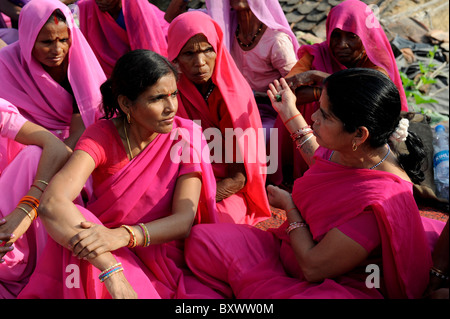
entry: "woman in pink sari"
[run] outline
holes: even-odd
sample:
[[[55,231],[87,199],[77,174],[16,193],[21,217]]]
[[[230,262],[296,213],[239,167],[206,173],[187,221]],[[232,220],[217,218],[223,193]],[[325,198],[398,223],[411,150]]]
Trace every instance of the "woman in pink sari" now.
[[[101,86],[106,118],[88,128],[79,142],[72,156],[67,163],[51,181],[42,199],[40,208],[41,218],[52,239],[48,243],[29,283],[19,297],[26,298],[199,298],[214,296],[214,292],[195,279],[184,264],[184,239],[189,233],[193,223],[211,223],[216,221],[215,201],[215,180],[210,164],[202,160],[202,148],[206,147],[200,128],[191,121],[176,116],[177,102],[176,70],[165,58],[149,50],[133,50],[119,59],[110,79]],[[94,199],[84,208],[72,203],[91,173],[94,181]]]
[[[429,245],[412,192],[412,181],[424,179],[420,168],[425,156],[420,139],[414,133],[408,132],[403,121],[399,122],[401,105],[399,94],[395,85],[382,73],[374,70],[358,68],[337,72],[326,79],[318,110],[312,116],[314,122],[312,130],[296,107],[295,96],[284,79],[274,82],[268,93],[302,155],[311,166],[303,176],[295,181],[292,195],[276,186],[268,186],[270,204],[287,211],[287,221],[279,228],[267,232],[238,225],[201,225],[194,227],[186,246],[188,265],[200,279],[225,297],[250,298],[421,298],[428,282],[428,273],[432,265]],[[405,140],[409,154],[402,154],[395,148],[394,139]]]
[[[79,10],[80,28],[96,55],[106,75],[109,77],[116,62],[122,55],[131,50],[140,49],[148,49],[167,57],[167,31],[169,24],[164,18],[164,13],[147,0],[83,0],[78,2]]]
[[[265,189],[266,153],[260,117],[256,103],[249,85],[236,66],[224,43],[222,31],[217,23],[204,13],[195,11],[182,14],[172,21],[168,33],[168,58],[179,67],[181,73],[178,86],[180,91],[179,100],[179,115],[192,120],[199,120],[210,142],[212,164],[217,182],[217,193],[216,198],[220,221],[225,222],[254,224],[271,216]],[[231,132],[236,134],[236,141],[226,136]]]
[[[405,93],[391,46],[385,34],[374,13],[364,2],[357,0],[347,0],[334,7],[328,14],[326,26],[327,40],[318,44],[301,46],[298,52],[298,62],[285,78],[297,96],[297,106],[308,123],[312,123],[311,115],[318,109],[318,100],[320,96],[320,82],[329,75],[340,70],[356,67],[375,69],[384,73],[393,81],[400,93],[402,111],[407,111],[408,107]],[[283,124],[278,117],[275,127],[279,129],[279,153],[283,166],[290,167],[292,171],[285,172],[284,176],[290,179],[300,177],[308,167],[296,151],[289,146],[289,135],[285,129]],[[279,171],[276,181],[281,183],[281,176]]]
[[[28,281],[47,239],[47,233],[28,200],[39,200],[47,183],[64,164],[71,152],[65,144],[45,129],[26,120],[12,104],[0,98],[0,139],[5,140],[1,145],[9,145],[8,150],[21,150],[12,162],[7,161],[8,167],[0,172],[0,226],[0,299],[15,298]],[[7,157],[2,148],[0,152],[0,160]]]
[[[266,130],[266,141],[270,139],[270,130],[274,125],[277,114],[271,105],[266,93],[269,85],[274,80],[287,75],[297,61],[296,56],[299,46],[297,39],[291,29],[278,0],[236,0],[222,1],[206,0],[206,6],[209,14],[219,25],[224,33],[224,40],[228,49],[242,74],[249,83],[254,93],[260,113],[263,126]]]
[[[19,41],[5,48],[0,51],[0,96],[14,105],[26,119],[45,128],[53,133],[73,149],[79,137],[87,126],[94,123],[101,115],[99,108],[101,100],[99,89],[100,85],[105,81],[105,76],[96,58],[79,29],[75,25],[69,8],[58,0],[32,0],[22,8],[19,20],[20,24]]]

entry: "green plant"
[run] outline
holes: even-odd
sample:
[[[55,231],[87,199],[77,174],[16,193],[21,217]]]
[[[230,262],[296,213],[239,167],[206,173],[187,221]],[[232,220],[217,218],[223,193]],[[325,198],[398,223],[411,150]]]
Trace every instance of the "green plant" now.
[[[410,79],[404,72],[400,71],[401,78],[405,92],[407,98],[413,97],[416,105],[420,104],[429,103],[438,103],[435,99],[425,95],[424,90],[422,90],[424,85],[436,83],[434,71],[436,66],[433,62],[434,61],[434,57],[438,49],[438,46],[434,46],[433,50],[429,51],[427,55],[429,59],[427,63],[420,61],[418,63],[420,71],[420,74],[413,79]]]

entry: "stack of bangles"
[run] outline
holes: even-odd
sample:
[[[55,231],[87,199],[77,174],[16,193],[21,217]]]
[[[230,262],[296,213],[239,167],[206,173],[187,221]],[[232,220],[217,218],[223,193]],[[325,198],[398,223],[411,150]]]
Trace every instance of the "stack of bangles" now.
[[[291,135],[292,140],[296,143],[297,146],[296,147],[297,149],[301,149],[306,142],[310,140],[313,136],[313,134],[312,136],[313,131],[309,125],[308,126],[301,128],[293,133]],[[310,135],[307,137],[305,136]]]
[[[32,209],[29,211],[21,206],[16,207],[24,212],[25,212],[32,222],[38,217],[38,214],[39,200],[32,196],[25,196],[20,200],[18,205],[21,205],[21,204],[29,206]],[[35,213],[32,215],[31,211]]]
[[[291,231],[292,231],[298,228],[303,227],[307,228],[309,226],[306,223],[302,222],[293,222],[291,223],[290,223],[286,230],[286,233],[289,235]]]
[[[118,263],[102,271],[98,277],[102,283],[112,275],[116,273],[124,270],[121,263]]]
[[[317,87],[314,87],[313,90],[314,96],[314,100],[317,101],[320,99],[321,93],[321,89]]]
[[[125,225],[121,225],[121,227],[125,228],[128,232],[130,235],[130,239],[127,246],[129,248],[133,248],[137,246],[137,241],[136,236],[133,230],[130,226]],[[148,247],[151,243],[150,239],[150,235],[147,228],[144,223],[140,223],[137,225],[141,228],[144,238],[143,248],[144,247]]]
[[[448,281],[449,281],[449,277],[448,274],[447,274],[441,270],[440,270],[433,266],[430,270],[430,274],[443,280]]]

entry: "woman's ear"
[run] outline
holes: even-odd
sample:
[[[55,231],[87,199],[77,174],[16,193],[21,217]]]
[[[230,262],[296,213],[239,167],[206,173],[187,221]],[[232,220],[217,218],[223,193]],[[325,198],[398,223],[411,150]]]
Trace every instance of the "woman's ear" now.
[[[364,126],[362,126],[358,128],[357,129],[355,132],[354,138],[353,140],[357,146],[361,145],[368,139],[370,134],[369,133],[368,129]]]
[[[131,101],[124,95],[119,95],[117,99],[119,106],[121,109],[125,114],[129,114],[130,112]]]

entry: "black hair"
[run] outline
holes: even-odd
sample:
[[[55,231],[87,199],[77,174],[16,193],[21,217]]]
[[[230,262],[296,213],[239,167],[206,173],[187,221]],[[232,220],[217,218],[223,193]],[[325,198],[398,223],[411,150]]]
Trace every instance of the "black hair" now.
[[[106,120],[115,116],[125,116],[118,103],[118,97],[121,95],[126,96],[130,101],[134,101],[147,89],[156,83],[162,77],[169,74],[173,74],[177,80],[178,74],[174,66],[164,57],[152,51],[143,49],[138,49],[128,52],[119,58],[114,67],[111,77],[101,85],[100,89],[102,96],[102,103]]]
[[[368,141],[371,147],[376,148],[390,142],[389,138],[397,127],[401,118],[401,100],[397,87],[386,75],[376,70],[365,68],[350,68],[335,73],[328,77],[324,82],[330,104],[330,110],[343,123],[345,131],[352,133],[362,126],[366,127],[370,133]],[[399,163],[414,183],[418,183],[424,180],[424,173],[422,168],[426,154],[422,141],[415,133],[409,131],[405,143],[409,154],[398,154]],[[390,144],[395,151],[395,145]]]
[[[62,22],[67,23],[66,17],[60,9],[56,9],[51,15],[45,24],[53,22],[55,18],[59,21]]]

